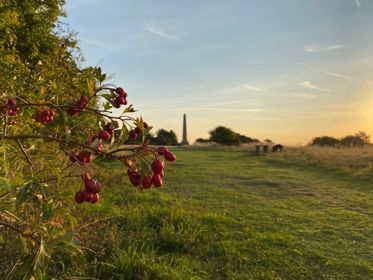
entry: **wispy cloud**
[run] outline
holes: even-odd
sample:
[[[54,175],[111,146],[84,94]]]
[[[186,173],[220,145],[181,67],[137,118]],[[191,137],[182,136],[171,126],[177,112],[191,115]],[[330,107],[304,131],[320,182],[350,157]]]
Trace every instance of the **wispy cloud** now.
[[[261,88],[254,86],[250,84],[245,84],[244,83],[243,88],[253,91],[264,92],[265,90]]]
[[[358,8],[361,8],[361,5],[360,0],[355,0],[355,2]]]
[[[345,47],[345,45],[338,44],[332,45],[324,45],[310,44],[312,45],[307,45],[303,46],[304,51],[311,53],[315,53],[326,52],[341,49]]]
[[[286,95],[289,96],[297,98],[309,98],[307,99],[317,98],[318,96],[319,95],[309,93],[299,92],[293,92],[295,93],[290,93]]]
[[[359,83],[373,85],[373,81],[365,80],[363,80],[356,78],[355,77],[342,74],[329,71],[324,71],[326,70],[315,67],[309,67],[307,64],[303,63],[298,63],[298,65],[306,67],[314,71],[328,75],[334,77],[345,80],[351,82],[355,83]],[[372,64],[373,66],[373,63]]]
[[[299,82],[298,85],[304,88],[314,90],[326,92],[328,92],[331,90],[324,88],[322,88],[314,84],[309,81],[301,81],[303,82]]]
[[[185,42],[185,40],[178,36],[170,34],[166,32],[159,27],[149,23],[144,23],[144,29],[148,32],[154,35],[165,39],[174,41]]]
[[[228,87],[221,90],[220,93],[233,93],[250,91],[259,92],[265,92],[265,89],[264,89],[254,85],[247,83],[236,86]]]
[[[86,44],[88,44],[105,50],[115,52],[120,52],[123,50],[116,45],[115,45],[102,41],[94,40],[96,39],[83,38],[81,41]]]

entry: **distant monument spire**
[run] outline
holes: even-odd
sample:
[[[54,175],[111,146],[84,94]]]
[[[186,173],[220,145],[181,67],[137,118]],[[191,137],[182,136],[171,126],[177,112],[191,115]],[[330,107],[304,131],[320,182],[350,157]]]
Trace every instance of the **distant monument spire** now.
[[[183,117],[183,133],[182,142],[179,144],[184,145],[189,145],[189,142],[187,140],[187,129],[186,118],[186,114],[184,114]]]

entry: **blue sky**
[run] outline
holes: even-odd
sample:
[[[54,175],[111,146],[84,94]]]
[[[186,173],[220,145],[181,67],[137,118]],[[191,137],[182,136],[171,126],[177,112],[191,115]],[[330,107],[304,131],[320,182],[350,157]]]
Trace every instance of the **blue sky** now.
[[[187,113],[188,121],[189,142],[199,137],[208,137],[208,131],[219,125],[225,125],[242,134],[261,139],[269,138],[277,142],[288,144],[305,144],[315,136],[328,135],[339,137],[363,130],[373,135],[373,40],[371,32],[373,25],[373,1],[365,0],[201,0],[81,0],[77,1],[67,0],[66,8],[68,16],[64,21],[77,32],[86,65],[101,66],[111,77],[111,82],[123,86],[129,92],[129,100],[155,129],[162,128],[175,130],[181,140],[182,113]]]

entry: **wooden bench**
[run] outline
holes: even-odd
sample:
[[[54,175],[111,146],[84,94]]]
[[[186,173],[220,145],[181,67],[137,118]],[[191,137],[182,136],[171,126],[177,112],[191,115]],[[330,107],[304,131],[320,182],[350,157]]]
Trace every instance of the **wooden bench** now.
[[[255,145],[255,154],[258,155],[260,154],[262,148],[263,152],[264,153],[268,153],[269,149],[268,150],[269,146],[270,145],[262,144],[259,144]]]

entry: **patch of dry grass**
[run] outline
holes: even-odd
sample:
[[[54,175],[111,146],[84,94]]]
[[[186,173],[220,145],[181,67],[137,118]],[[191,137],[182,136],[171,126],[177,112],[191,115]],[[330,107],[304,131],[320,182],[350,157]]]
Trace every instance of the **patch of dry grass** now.
[[[321,147],[311,146],[291,148],[286,148],[282,153],[278,153],[273,155],[276,159],[282,160],[297,164],[306,165],[311,165],[319,167],[347,172],[351,175],[356,176],[369,176],[373,175],[373,145],[362,148],[341,148]]]

